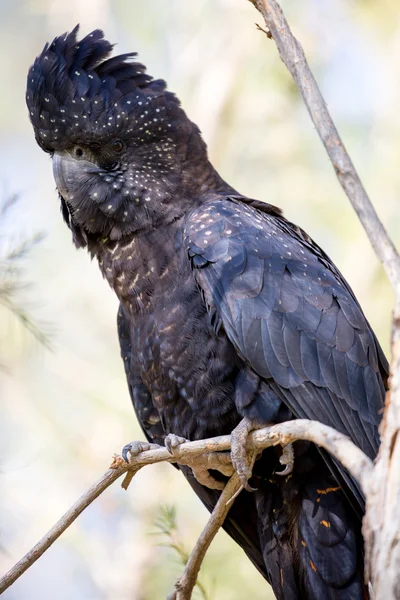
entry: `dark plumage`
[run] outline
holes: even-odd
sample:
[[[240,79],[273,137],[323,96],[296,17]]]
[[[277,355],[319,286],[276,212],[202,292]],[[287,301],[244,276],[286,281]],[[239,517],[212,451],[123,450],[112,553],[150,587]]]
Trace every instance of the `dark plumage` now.
[[[378,429],[388,370],[386,359],[350,287],[328,257],[303,231],[285,219],[278,208],[241,196],[221,179],[210,163],[198,128],[187,118],[175,96],[166,90],[164,81],[153,80],[131,54],[108,58],[112,47],[98,30],[78,42],[75,30],[47,44],[28,74],[27,103],[37,142],[51,156],[63,214],[77,247],[84,246],[98,259],[101,270],[120,300],[118,330],[131,398],[147,440],[161,444],[169,432],[192,440],[230,433],[244,416],[259,425],[301,417],[319,420],[350,436],[371,458],[375,456],[379,444]],[[365,502],[357,485],[342,467],[310,443],[296,442],[294,472],[287,478],[278,477],[280,449],[267,449],[256,462],[251,483],[258,491],[241,493],[232,506],[225,527],[272,586],[278,599],[361,599],[369,596],[362,582],[362,540],[359,525]],[[199,484],[189,468],[181,468],[191,485],[210,511],[220,494]]]

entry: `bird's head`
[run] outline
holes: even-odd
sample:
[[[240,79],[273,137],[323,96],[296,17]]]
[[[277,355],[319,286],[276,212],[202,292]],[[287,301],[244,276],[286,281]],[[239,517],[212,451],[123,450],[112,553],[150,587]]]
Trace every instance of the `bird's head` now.
[[[135,53],[109,57],[113,46],[105,40],[101,31],[97,29],[78,42],[77,27],[70,33],[55,38],[51,44],[47,44],[28,72],[26,100],[36,139],[41,148],[52,156],[54,175],[60,197],[64,217],[71,229],[77,246],[85,246],[90,238],[107,237],[114,239],[157,227],[160,223],[176,219],[182,212],[189,197],[204,192],[210,177],[195,177],[200,163],[208,164],[206,147],[196,126],[188,119],[175,95],[167,91],[165,82],[148,76],[144,66],[134,60]]]

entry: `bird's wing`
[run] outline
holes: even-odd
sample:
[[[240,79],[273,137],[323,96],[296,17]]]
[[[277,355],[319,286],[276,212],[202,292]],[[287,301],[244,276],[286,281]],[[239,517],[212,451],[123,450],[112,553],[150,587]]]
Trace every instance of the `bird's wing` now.
[[[384,400],[387,363],[378,343],[349,286],[330,260],[306,234],[283,218],[278,209],[242,198],[214,199],[191,212],[185,221],[184,242],[197,280],[207,304],[246,363],[271,386],[296,417],[314,419],[329,425],[346,434],[371,457],[375,455],[379,441],[377,429]]]

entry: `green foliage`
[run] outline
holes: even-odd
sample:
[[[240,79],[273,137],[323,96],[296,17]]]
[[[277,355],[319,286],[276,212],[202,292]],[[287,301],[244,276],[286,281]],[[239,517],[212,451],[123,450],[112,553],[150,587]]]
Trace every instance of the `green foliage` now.
[[[3,307],[28,331],[42,344],[49,348],[49,337],[42,326],[40,326],[32,317],[26,305],[21,301],[20,296],[22,291],[26,292],[30,286],[25,277],[23,266],[23,261],[29,254],[34,246],[42,240],[44,234],[38,233],[15,244],[11,242],[9,234],[7,232],[7,222],[10,210],[14,207],[18,200],[18,196],[15,194],[8,197],[0,207],[0,305]]]

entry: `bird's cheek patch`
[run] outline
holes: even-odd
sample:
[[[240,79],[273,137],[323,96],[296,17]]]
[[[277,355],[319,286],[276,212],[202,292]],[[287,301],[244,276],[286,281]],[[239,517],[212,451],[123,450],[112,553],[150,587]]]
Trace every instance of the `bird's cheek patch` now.
[[[106,195],[105,199],[99,203],[99,207],[102,212],[106,215],[113,216],[121,207],[124,201],[123,195],[117,192],[117,193],[111,196]]]

